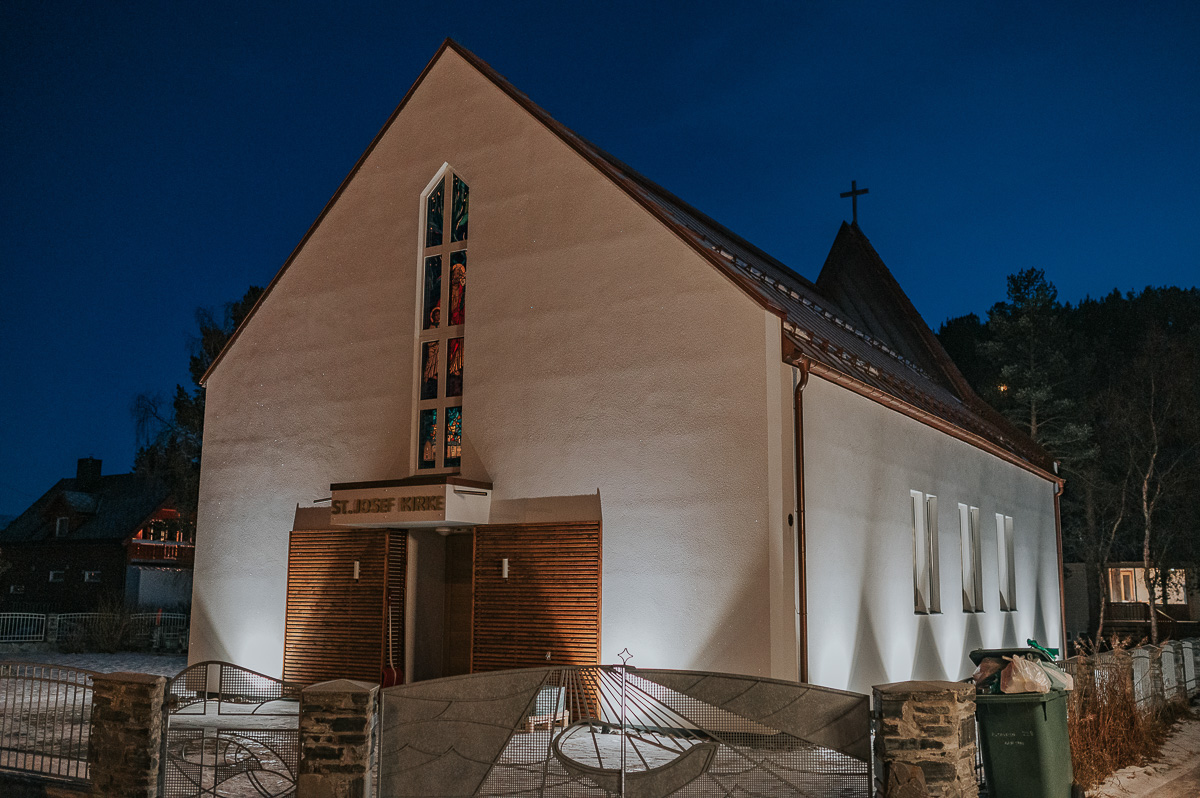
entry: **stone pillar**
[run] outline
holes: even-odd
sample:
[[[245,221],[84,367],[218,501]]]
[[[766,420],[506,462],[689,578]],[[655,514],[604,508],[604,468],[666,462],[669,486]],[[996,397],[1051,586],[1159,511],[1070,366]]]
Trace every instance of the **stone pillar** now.
[[[58,643],[59,614],[47,614],[44,635],[45,642],[50,643]]]
[[[1166,701],[1166,696],[1161,657],[1161,649],[1156,646],[1148,645],[1143,647],[1147,651],[1149,658],[1149,672],[1148,677],[1151,695],[1150,708],[1156,716],[1163,711]]]
[[[93,697],[89,749],[89,764],[93,795],[109,798],[157,798],[163,718],[162,713],[166,677],[136,673],[111,673],[93,675]]]
[[[1189,701],[1187,677],[1186,676],[1185,658],[1189,653],[1182,642],[1176,641],[1172,643],[1173,647],[1177,689],[1174,698],[1181,703],[1186,706]]]
[[[976,775],[975,689],[972,684],[946,681],[914,681],[875,686],[873,706],[876,727],[875,744],[876,757],[883,770],[880,797],[927,795],[931,798],[978,798]]]
[[[378,693],[378,685],[361,681],[335,680],[317,684],[302,690],[299,725],[301,753],[296,798],[361,798],[374,795],[371,782],[371,767],[374,751]]]

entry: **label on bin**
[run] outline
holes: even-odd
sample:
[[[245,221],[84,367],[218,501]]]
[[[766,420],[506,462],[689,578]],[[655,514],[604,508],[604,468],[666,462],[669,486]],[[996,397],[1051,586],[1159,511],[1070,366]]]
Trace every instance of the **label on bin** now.
[[[990,739],[1001,745],[1008,746],[1023,746],[1035,736],[1033,730],[1019,730],[1021,731],[1003,732],[994,732],[989,735]]]

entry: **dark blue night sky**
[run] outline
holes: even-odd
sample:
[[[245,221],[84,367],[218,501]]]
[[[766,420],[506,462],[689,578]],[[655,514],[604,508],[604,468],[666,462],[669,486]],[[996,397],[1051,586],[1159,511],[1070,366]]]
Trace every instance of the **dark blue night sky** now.
[[[860,201],[860,224],[931,326],[1003,299],[1006,274],[1030,266],[1044,268],[1065,300],[1152,285],[1196,285],[1200,274],[1200,2],[793,2],[757,12],[751,3],[530,4],[14,2],[0,4],[0,271],[7,300],[0,329],[0,514],[19,512],[87,454],[103,458],[106,473],[130,468],[136,442],[129,407],[134,394],[186,384],[187,342],[196,306],[218,306],[272,277],[445,37],[455,37],[569,126],[806,275],[814,279],[850,203],[837,197],[855,178],[872,192]]]

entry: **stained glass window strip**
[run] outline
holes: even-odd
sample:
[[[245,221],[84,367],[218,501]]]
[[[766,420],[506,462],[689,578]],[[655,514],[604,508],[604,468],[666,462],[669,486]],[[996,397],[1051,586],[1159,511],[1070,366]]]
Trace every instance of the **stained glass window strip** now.
[[[460,467],[461,460],[462,407],[447,407],[446,412],[446,427],[444,467]]]
[[[438,409],[420,410],[419,419],[419,435],[418,468],[436,468],[437,450],[437,423]]]
[[[440,246],[443,242],[444,189],[444,180],[437,185],[437,187],[428,195],[426,213],[426,247]]]
[[[468,221],[469,217],[469,188],[465,181],[448,169],[434,183],[424,201],[420,284],[418,301],[420,317],[416,371],[418,402],[416,423],[418,434],[416,458],[418,469],[459,469],[461,461],[461,417],[464,388],[463,368]]]
[[[421,400],[434,399],[438,397],[439,366],[438,361],[440,341],[431,341],[422,344],[422,372],[420,394]],[[461,388],[461,362],[458,383]]]
[[[452,222],[451,242],[466,241],[468,232],[468,221],[469,189],[466,183],[457,176],[453,176]]]
[[[440,327],[442,257],[437,255],[425,258],[424,288],[423,293],[423,319],[422,330]]]
[[[463,338],[454,338],[448,340],[446,393],[447,397],[463,396]]]
[[[449,304],[450,311],[449,322],[450,326],[463,324],[465,320],[465,291],[466,251],[457,251],[450,254],[450,271]]]

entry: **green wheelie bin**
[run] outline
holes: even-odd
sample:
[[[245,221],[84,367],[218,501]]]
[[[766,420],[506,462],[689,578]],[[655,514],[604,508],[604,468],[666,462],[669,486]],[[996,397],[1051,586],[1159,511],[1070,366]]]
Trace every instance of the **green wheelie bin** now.
[[[1079,793],[1073,789],[1072,763],[1067,721],[1067,692],[1053,689],[1049,693],[980,694],[976,696],[976,713],[979,730],[979,741],[989,798],[1071,798]],[[969,656],[977,664],[986,657],[1021,655],[1049,661],[1048,657],[1033,649],[974,650]]]

